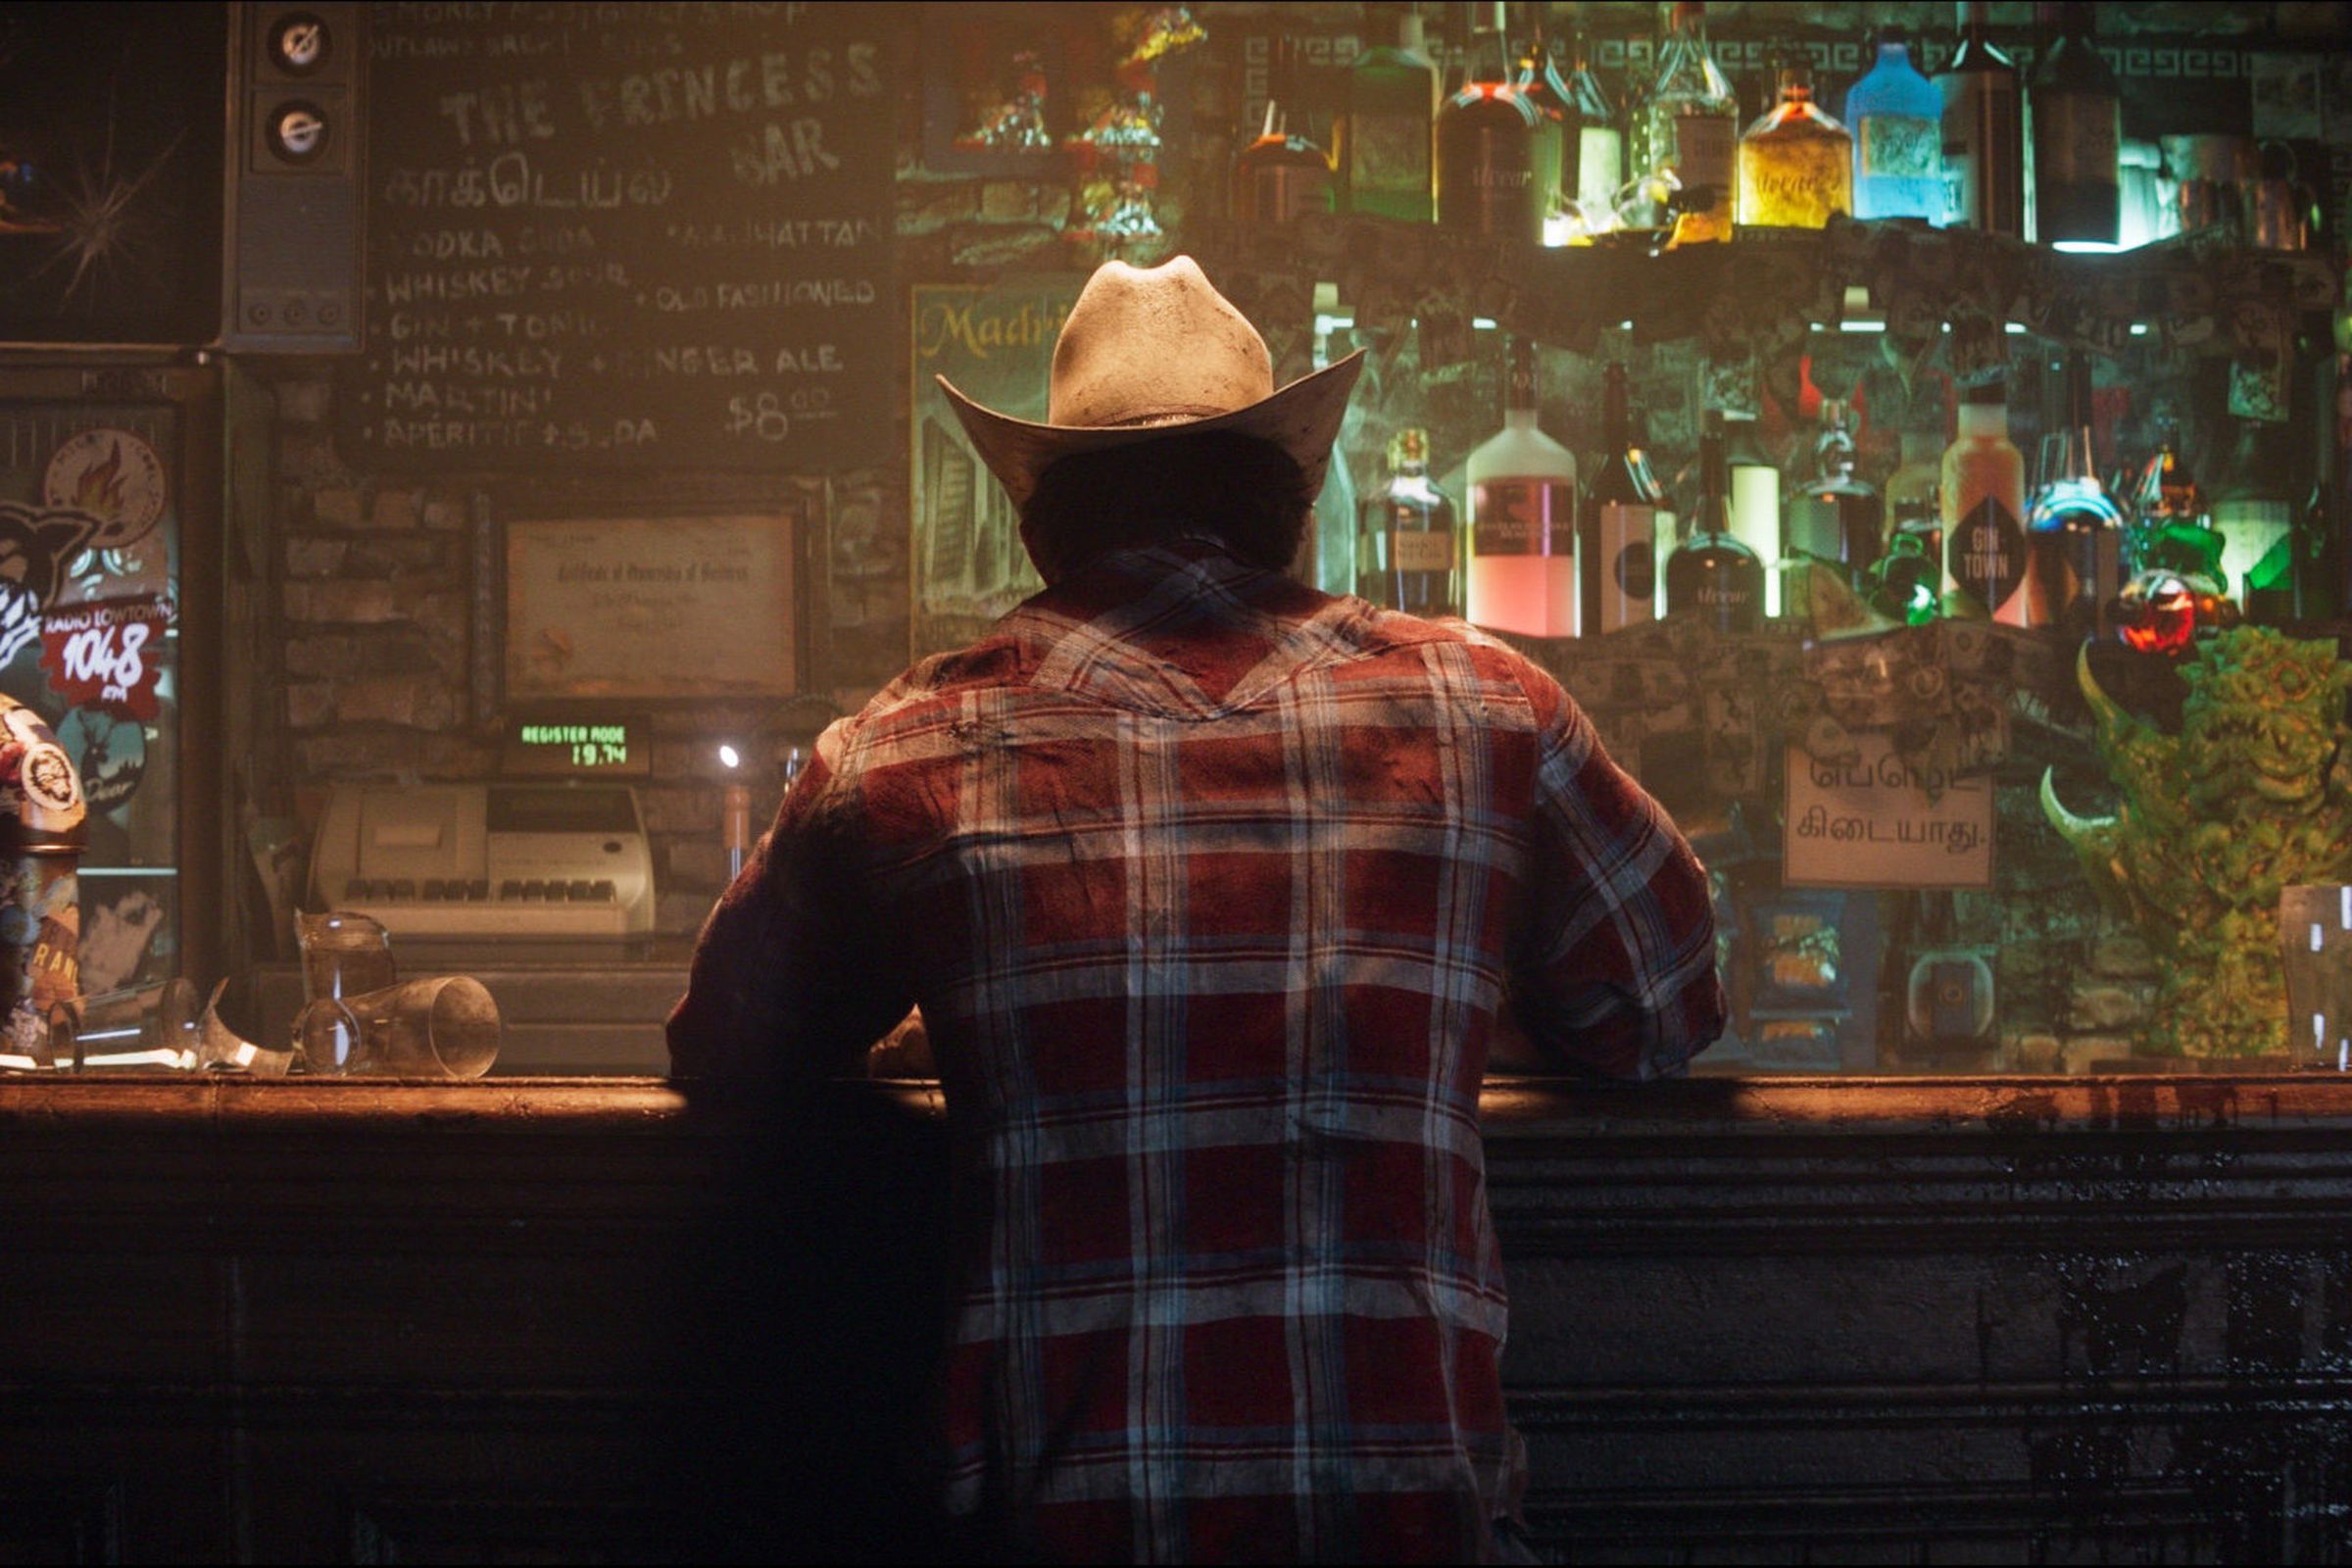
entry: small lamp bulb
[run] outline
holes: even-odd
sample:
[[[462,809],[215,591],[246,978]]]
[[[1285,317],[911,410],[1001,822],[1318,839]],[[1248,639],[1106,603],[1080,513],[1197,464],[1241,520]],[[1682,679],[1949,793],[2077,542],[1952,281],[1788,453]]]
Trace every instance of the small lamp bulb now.
[[[731,770],[740,766],[740,756],[734,745],[722,743],[718,748],[718,758],[723,766]]]

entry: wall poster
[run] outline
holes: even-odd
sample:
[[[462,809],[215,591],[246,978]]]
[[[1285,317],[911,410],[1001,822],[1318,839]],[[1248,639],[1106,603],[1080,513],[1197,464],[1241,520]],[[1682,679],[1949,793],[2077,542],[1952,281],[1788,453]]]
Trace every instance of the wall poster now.
[[[507,524],[504,689],[509,702],[612,699],[646,700],[789,696],[797,688],[793,516],[780,514],[643,518],[514,520]]]
[[[910,455],[910,655],[914,660],[974,641],[998,617],[1043,587],[1018,537],[1018,517],[1002,488],[982,465],[933,377],[940,374],[986,407],[1025,419],[1045,418],[1053,345],[1084,279],[1074,276],[1004,280],[993,285],[915,285],[912,292],[912,447]]]

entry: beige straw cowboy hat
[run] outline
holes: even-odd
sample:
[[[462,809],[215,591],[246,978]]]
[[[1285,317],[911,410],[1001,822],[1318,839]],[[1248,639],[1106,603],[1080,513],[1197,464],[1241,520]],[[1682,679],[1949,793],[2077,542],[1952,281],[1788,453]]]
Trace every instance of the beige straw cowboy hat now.
[[[986,409],[938,377],[968,437],[1017,508],[1025,508],[1043,471],[1062,457],[1176,435],[1227,432],[1263,439],[1287,453],[1300,467],[1311,495],[1319,490],[1362,357],[1361,352],[1275,390],[1269,353],[1257,332],[1236,307],[1218,293],[1189,257],[1179,256],[1149,270],[1109,261],[1093,273],[1061,327],[1052,365],[1047,423],[1022,420]]]

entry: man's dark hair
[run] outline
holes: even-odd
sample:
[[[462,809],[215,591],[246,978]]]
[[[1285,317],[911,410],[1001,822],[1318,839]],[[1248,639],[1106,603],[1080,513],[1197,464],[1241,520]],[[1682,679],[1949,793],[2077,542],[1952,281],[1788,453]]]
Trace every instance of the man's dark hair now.
[[[1044,470],[1022,514],[1022,532],[1042,571],[1052,579],[1107,551],[1169,540],[1188,533],[1213,534],[1249,564],[1275,570],[1287,568],[1298,549],[1314,499],[1298,466],[1287,453],[1267,441],[1227,431],[1153,440],[1061,458]]]

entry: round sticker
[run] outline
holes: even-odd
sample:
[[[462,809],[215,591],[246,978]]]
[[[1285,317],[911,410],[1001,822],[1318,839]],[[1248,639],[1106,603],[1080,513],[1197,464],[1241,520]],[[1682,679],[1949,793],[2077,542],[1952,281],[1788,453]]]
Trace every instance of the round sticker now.
[[[74,770],[65,751],[54,742],[36,743],[27,750],[21,764],[20,783],[31,805],[61,813],[74,811],[79,803]]]
[[[96,811],[111,810],[135,793],[143,777],[145,761],[145,726],[137,720],[112,714],[99,708],[83,707],[71,710],[57,729],[58,740],[75,762],[89,808]]]
[[[46,505],[82,511],[100,519],[101,526],[90,546],[102,550],[119,550],[145,537],[161,518],[168,499],[164,466],[152,444],[130,431],[102,427],[80,431],[66,442],[51,459],[43,480]]]

